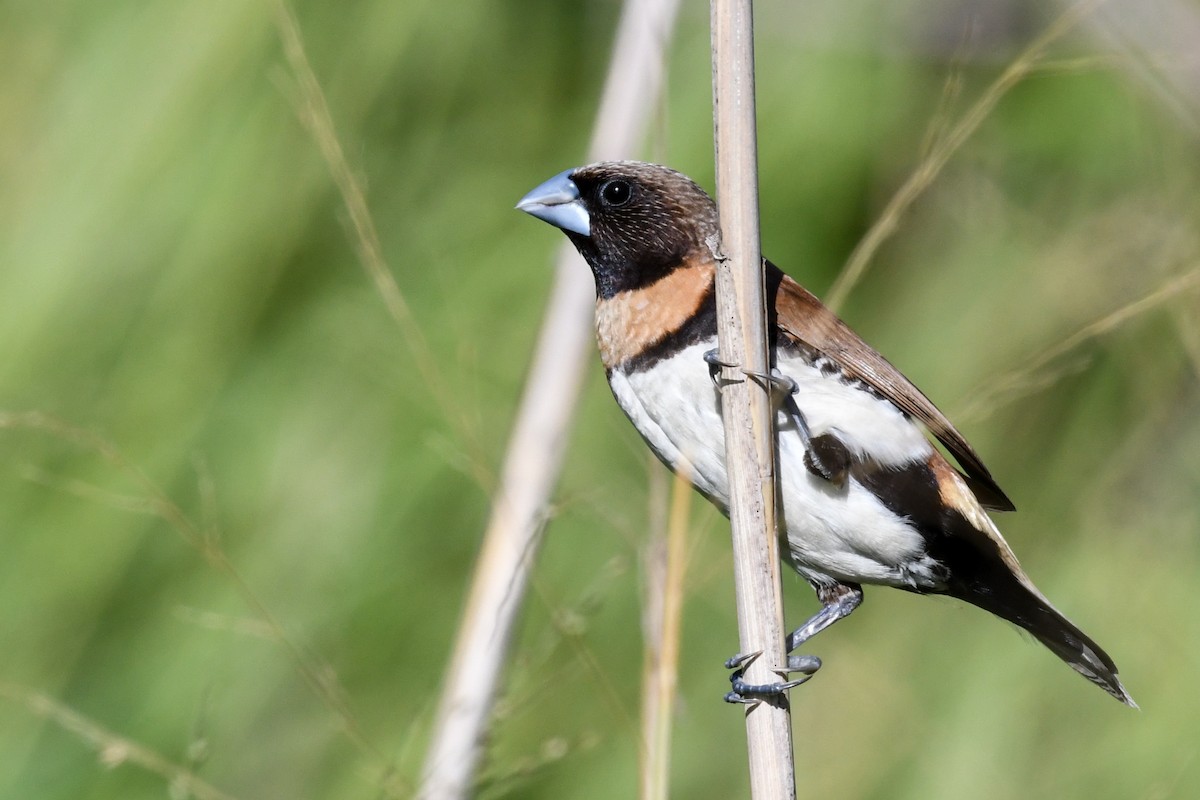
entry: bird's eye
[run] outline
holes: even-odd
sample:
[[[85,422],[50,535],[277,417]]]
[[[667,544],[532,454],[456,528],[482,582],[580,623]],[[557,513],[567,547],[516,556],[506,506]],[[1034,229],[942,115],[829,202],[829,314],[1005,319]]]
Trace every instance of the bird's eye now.
[[[618,179],[614,179],[603,184],[600,190],[600,194],[603,201],[608,207],[618,207],[623,206],[629,202],[632,196],[632,186],[626,181]]]

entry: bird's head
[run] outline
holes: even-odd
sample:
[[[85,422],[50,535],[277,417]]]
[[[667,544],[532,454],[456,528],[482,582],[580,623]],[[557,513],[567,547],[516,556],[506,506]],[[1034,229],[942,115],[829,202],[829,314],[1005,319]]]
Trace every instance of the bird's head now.
[[[683,174],[662,166],[641,162],[624,161],[597,163],[562,172],[531,190],[516,207],[563,230],[589,264],[595,276],[598,294],[602,299],[650,285],[694,258],[712,259],[706,240],[719,232],[716,205],[706,192]]]

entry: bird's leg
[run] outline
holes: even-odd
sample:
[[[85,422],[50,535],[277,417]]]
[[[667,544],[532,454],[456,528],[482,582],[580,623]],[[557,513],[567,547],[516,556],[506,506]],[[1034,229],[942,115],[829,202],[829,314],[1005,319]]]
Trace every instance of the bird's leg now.
[[[753,703],[765,696],[778,695],[807,681],[821,666],[821,660],[814,656],[791,655],[800,645],[834,623],[850,614],[861,604],[863,597],[861,585],[846,583],[817,584],[817,595],[822,604],[821,609],[787,637],[787,667],[778,671],[783,673],[800,672],[804,677],[794,680],[769,684],[748,684],[743,679],[745,667],[762,653],[738,654],[725,662],[725,667],[734,671],[730,676],[731,691],[724,696],[727,703]]]
[[[743,370],[746,375],[760,380],[783,395],[782,407],[792,420],[805,448],[804,464],[810,472],[838,486],[844,484],[849,468],[851,459],[849,451],[843,443],[832,434],[813,436],[805,418],[794,397],[799,388],[795,380],[773,368],[770,374]]]
[[[848,616],[862,603],[863,593],[861,585],[852,583],[833,582],[817,585],[816,590],[818,599],[822,604],[822,609],[788,636],[787,645],[789,653],[834,623]]]

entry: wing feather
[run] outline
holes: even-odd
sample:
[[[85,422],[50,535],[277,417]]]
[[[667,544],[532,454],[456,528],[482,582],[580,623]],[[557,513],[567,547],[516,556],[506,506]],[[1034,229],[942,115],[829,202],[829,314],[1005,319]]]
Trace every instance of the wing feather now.
[[[817,351],[833,361],[850,376],[863,381],[904,412],[921,423],[955,458],[965,473],[964,477],[981,504],[994,510],[1007,511],[1015,508],[969,443],[937,407],[895,367],[866,343],[849,327],[813,295],[767,260],[767,280],[768,298],[772,297],[780,336]]]

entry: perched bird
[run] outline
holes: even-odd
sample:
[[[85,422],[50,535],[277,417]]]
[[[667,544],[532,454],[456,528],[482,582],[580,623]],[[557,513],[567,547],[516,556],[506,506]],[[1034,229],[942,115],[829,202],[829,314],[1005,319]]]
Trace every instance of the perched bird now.
[[[788,637],[789,652],[860,605],[863,584],[885,585],[921,594],[949,595],[979,607],[1025,629],[1079,673],[1122,702],[1135,707],[1109,655],[1053,607],[1031,582],[985,510],[1014,509],[969,443],[923,393],[812,295],[768,261],[765,265],[773,382],[785,388],[778,415],[779,524],[788,544],[783,558],[813,587],[823,608]],[[727,514],[729,493],[719,389],[715,382],[717,331],[713,242],[720,232],[715,202],[688,177],[662,166],[638,162],[602,162],[563,172],[530,191],[516,207],[563,230],[593,270],[597,293],[595,323],[600,355],[616,401],[657,456],[672,470],[684,472],[698,490]],[[733,701],[780,691],[796,682],[751,687],[734,674]],[[959,462],[957,469],[928,441],[926,430]],[[792,668],[811,672],[820,661],[792,658]]]

